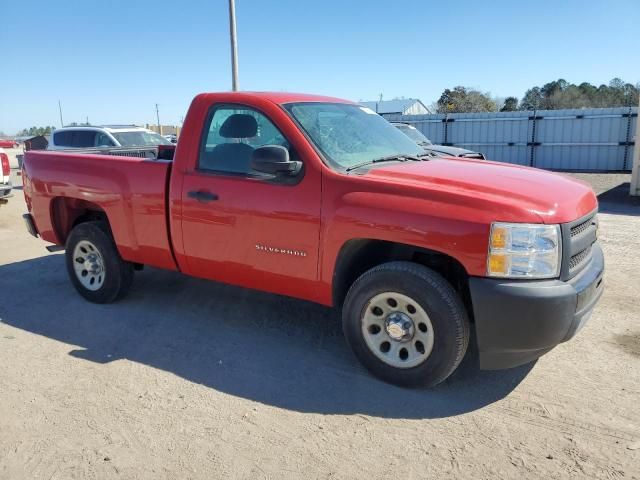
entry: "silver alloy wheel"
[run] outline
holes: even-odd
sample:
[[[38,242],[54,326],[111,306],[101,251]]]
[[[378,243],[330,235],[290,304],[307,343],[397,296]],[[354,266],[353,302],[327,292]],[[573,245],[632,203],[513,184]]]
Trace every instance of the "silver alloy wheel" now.
[[[405,295],[395,292],[383,292],[371,298],[363,313],[361,321],[362,332],[366,343],[369,348],[379,359],[395,368],[410,368],[415,367],[426,361],[433,349],[434,339],[433,326],[427,313],[416,301]]]
[[[76,244],[73,253],[73,264],[76,275],[81,284],[87,289],[93,291],[100,289],[104,282],[106,273],[104,261],[100,252],[94,244],[86,240],[82,240]]]

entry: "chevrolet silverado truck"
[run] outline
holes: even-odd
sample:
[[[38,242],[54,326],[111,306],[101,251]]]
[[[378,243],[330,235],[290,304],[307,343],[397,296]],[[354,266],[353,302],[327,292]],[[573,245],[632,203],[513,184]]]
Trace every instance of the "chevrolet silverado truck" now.
[[[481,369],[501,369],[528,363],[575,335],[588,319],[603,291],[604,256],[597,240],[597,199],[589,186],[569,177],[535,169],[474,159],[433,157],[372,110],[341,99],[300,94],[233,92],[200,94],[191,103],[180,139],[171,158],[157,160],[65,152],[27,152],[23,164],[24,194],[29,213],[24,216],[29,232],[54,245],[47,248],[65,249],[68,275],[77,292],[91,302],[102,303],[122,299],[133,282],[134,272],[146,265],[341,308],[344,336],[357,357],[375,376],[401,386],[433,386],[445,380],[459,365],[471,340],[477,343]]]

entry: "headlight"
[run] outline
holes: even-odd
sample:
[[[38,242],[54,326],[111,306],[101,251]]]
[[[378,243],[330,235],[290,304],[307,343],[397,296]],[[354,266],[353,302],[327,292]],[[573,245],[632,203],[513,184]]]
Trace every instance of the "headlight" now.
[[[489,244],[487,267],[487,275],[492,277],[515,278],[534,278],[538,279],[558,277],[560,273],[561,259],[561,237],[559,225],[492,223]]]

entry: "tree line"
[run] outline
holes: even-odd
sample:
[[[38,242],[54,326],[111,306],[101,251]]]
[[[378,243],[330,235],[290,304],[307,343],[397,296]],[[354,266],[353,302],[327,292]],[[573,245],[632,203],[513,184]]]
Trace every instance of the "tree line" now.
[[[23,129],[16,134],[16,136],[26,136],[33,137],[43,135],[47,135],[51,133],[56,128],[55,126],[37,127],[33,126],[33,127]]]
[[[548,110],[578,108],[598,108],[638,106],[640,89],[640,83],[635,85],[627,83],[618,78],[614,78],[606,85],[596,86],[586,82],[577,85],[562,79],[550,82],[542,86],[536,86],[527,90],[521,100],[513,95],[503,99],[492,97],[490,93],[476,90],[468,87],[458,86],[451,89],[445,89],[436,104],[436,112],[442,113],[493,112],[501,111],[534,110]]]
[[[34,126],[28,129],[25,128],[17,133],[16,136],[31,136],[48,135],[53,132],[56,128],[55,126],[37,127]],[[66,125],[64,127],[73,126],[71,127],[80,126],[91,126],[91,124],[87,122],[81,123],[73,122]]]

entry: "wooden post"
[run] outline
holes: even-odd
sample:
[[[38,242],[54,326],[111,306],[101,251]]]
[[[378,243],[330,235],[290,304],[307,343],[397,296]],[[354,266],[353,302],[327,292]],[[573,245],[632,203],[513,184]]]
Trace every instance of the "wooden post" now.
[[[632,168],[632,172],[630,186],[630,195],[635,196],[640,196],[640,116],[636,118],[636,129],[634,139],[633,161]],[[637,112],[640,113],[640,106]]]

